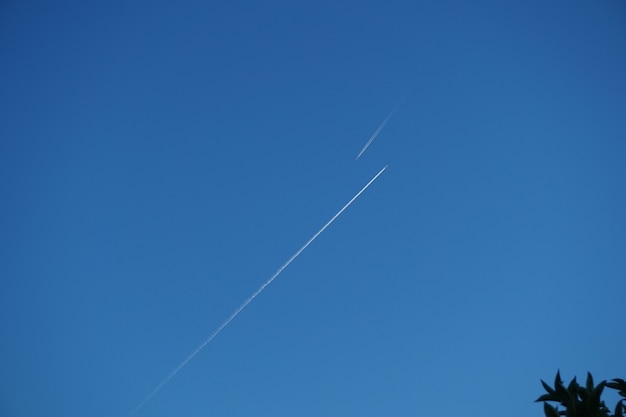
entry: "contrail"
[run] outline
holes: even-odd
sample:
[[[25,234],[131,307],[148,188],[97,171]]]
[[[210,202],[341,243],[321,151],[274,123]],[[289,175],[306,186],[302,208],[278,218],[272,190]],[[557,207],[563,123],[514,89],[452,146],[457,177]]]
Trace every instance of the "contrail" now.
[[[131,417],[138,411],[165,385],[210,342],[255,298],[270,284],[278,277],[287,266],[291,263],[327,228],[371,185],[389,166],[385,166],[349,201],[316,233],[293,255],[258,289],[249,297],[217,328],[162,381],[127,417]]]
[[[398,106],[397,105],[383,121],[378,128],[377,128],[368,141],[362,149],[357,156],[355,160],[358,160],[359,158],[365,151],[370,145],[373,141],[378,135],[392,116],[395,112],[397,110]]]

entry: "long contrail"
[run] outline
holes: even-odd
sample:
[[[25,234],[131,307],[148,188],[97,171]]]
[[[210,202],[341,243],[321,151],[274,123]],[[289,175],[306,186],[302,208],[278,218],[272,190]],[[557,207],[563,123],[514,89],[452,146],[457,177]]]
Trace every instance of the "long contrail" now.
[[[258,289],[249,297],[217,328],[162,381],[127,417],[131,417],[138,411],[165,385],[210,342],[255,298],[270,284],[278,277],[287,266],[291,263],[327,228],[371,185],[389,166],[385,166],[349,201],[316,233],[293,255]]]
[[[397,110],[398,106],[397,105],[383,121],[371,136],[367,143],[364,146],[357,156],[355,160],[358,160],[359,158],[365,151],[370,145],[373,141],[378,135],[392,116],[395,112]]]

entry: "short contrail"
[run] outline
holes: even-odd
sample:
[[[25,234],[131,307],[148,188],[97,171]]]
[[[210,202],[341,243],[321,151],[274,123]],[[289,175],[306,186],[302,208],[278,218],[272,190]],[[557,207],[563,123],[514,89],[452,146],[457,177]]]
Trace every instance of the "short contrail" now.
[[[291,263],[328,227],[366,190],[388,167],[385,166],[349,201],[316,233],[293,255],[258,289],[248,298],[216,329],[182,362],[126,417],[131,417],[138,411],[165,385],[212,340],[256,297],[281,274],[284,269]]]
[[[358,160],[359,158],[365,151],[370,145],[373,141],[378,135],[392,116],[395,112],[396,111],[398,106],[397,105],[383,121],[378,128],[377,128],[368,141],[362,149],[357,156],[355,160]]]

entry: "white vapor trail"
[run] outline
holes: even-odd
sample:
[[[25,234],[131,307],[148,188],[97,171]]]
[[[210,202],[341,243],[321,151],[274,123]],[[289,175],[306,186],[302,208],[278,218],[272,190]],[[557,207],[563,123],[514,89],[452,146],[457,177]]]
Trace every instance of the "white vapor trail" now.
[[[358,160],[360,157],[370,145],[373,141],[379,134],[389,120],[395,112],[396,111],[398,106],[397,105],[383,121],[371,136],[370,138],[364,146],[357,156],[355,160]]]
[[[217,328],[190,354],[139,404],[127,417],[131,417],[138,411],[189,362],[229,324],[240,312],[270,284],[281,274],[284,269],[288,266],[322,233],[382,174],[389,166],[385,166],[355,195],[316,233],[293,255],[260,287],[250,296]]]

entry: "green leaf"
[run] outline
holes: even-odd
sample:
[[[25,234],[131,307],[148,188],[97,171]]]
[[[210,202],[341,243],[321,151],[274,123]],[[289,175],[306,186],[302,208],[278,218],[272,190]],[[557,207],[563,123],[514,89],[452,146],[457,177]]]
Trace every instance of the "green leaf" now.
[[[593,377],[592,376],[590,372],[587,373],[586,387],[589,392],[593,391],[594,387]]]
[[[557,401],[553,396],[552,394],[544,394],[538,398],[535,402],[546,401]]]
[[[554,391],[555,389],[557,400],[566,405],[570,398],[570,397],[569,393],[563,384],[563,383],[560,377],[560,375],[557,371],[557,375],[555,379],[555,382]]]
[[[544,412],[546,417],[559,417],[559,413],[556,408],[552,406],[546,402],[544,402]]]
[[[567,387],[568,392],[574,396],[576,396],[578,392],[578,387],[579,387],[576,380],[576,377],[574,377]]]
[[[625,398],[626,398],[626,381],[623,381],[625,380],[618,378],[614,378],[616,379],[611,380],[611,382],[607,382],[606,385],[608,387],[619,391],[619,395],[620,395]]]
[[[540,380],[545,390],[550,394],[554,396],[556,393],[549,385],[542,380]]]
[[[588,392],[587,390],[581,387],[579,387],[578,394],[582,402],[586,402],[589,397]]]
[[[557,372],[554,383],[555,389],[558,385],[562,385],[562,382],[560,374],[560,370],[557,370]]]
[[[592,392],[592,396],[591,400],[593,404],[594,408],[600,404],[600,398],[605,386],[606,382],[607,381],[602,381]]]
[[[623,417],[623,412],[626,407],[621,403],[625,400],[621,400],[617,402],[617,403],[614,414],[614,417]]]

